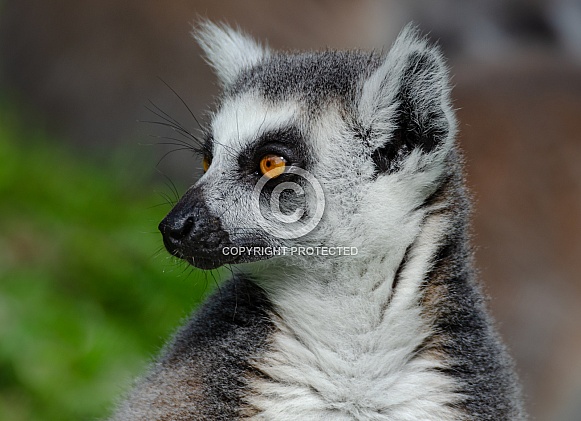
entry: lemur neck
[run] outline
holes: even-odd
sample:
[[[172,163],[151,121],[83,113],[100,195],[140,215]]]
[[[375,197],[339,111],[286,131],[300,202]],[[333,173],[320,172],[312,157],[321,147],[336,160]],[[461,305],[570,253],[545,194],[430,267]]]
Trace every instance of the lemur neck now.
[[[357,313],[355,328],[359,329],[362,320],[368,320],[370,328],[382,322],[388,307],[395,312],[425,305],[430,306],[446,296],[434,297],[438,290],[434,285],[446,282],[446,274],[471,273],[471,262],[467,234],[467,223],[469,208],[459,168],[452,168],[432,195],[408,219],[409,227],[405,230],[407,234],[401,238],[386,241],[385,248],[375,253],[364,252],[354,256],[343,256],[329,260],[320,259],[310,266],[284,268],[271,277],[269,270],[256,276],[257,283],[265,289],[275,308],[279,309],[281,315],[288,313],[291,318],[308,320],[320,313],[326,324],[337,322],[348,326],[344,319],[353,318],[353,312]],[[320,310],[326,309],[328,316]]]

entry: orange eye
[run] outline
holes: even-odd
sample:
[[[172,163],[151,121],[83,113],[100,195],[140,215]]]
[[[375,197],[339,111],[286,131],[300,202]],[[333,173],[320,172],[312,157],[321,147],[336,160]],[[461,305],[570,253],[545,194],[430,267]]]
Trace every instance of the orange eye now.
[[[202,164],[204,172],[204,173],[207,172],[210,166],[212,161],[210,157],[205,156],[203,159]]]
[[[277,177],[283,173],[285,169],[286,165],[286,159],[280,156],[272,154],[268,154],[263,157],[260,162],[260,169],[261,173],[271,179]]]

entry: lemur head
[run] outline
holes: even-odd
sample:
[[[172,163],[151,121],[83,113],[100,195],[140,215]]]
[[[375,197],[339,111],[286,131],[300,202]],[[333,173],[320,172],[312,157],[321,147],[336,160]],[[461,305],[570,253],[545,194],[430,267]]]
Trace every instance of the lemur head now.
[[[226,247],[357,247],[361,256],[390,252],[389,247],[399,247],[415,235],[422,216],[422,205],[437,188],[447,170],[447,158],[454,147],[455,121],[450,103],[447,72],[438,49],[431,46],[410,26],[404,29],[387,55],[357,51],[334,51],[286,53],[272,51],[243,34],[228,27],[205,22],[194,34],[219,78],[224,93],[208,127],[204,149],[204,175],[190,188],[160,225],[166,246],[171,253],[202,269],[212,269],[224,264],[263,261],[272,257],[269,253],[224,253]],[[275,260],[297,265],[307,257],[275,256]]]

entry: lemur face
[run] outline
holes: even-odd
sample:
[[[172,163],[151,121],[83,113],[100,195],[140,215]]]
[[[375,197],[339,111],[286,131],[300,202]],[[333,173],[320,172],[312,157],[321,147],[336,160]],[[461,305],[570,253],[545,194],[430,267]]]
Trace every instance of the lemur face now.
[[[246,263],[272,258],[272,253],[261,253],[258,249],[326,246],[357,247],[368,253],[385,245],[385,239],[405,234],[406,217],[434,191],[445,170],[444,160],[452,145],[454,122],[448,100],[446,73],[438,51],[430,47],[410,29],[404,31],[386,57],[357,51],[291,54],[273,53],[243,35],[228,28],[206,23],[196,35],[218,75],[224,90],[223,98],[207,130],[204,161],[205,173],[188,191],[160,225],[166,247],[173,254],[202,269],[212,269],[228,263]],[[226,252],[233,247],[251,247],[255,252],[241,253]],[[286,255],[276,259],[293,259]]]
[[[312,123],[317,122],[308,108],[295,99],[272,101],[252,88],[226,97],[211,121],[207,136],[207,152],[204,158],[205,172],[198,182],[189,190],[160,225],[166,246],[171,253],[186,259],[199,268],[210,269],[224,264],[250,262],[272,257],[259,251],[239,254],[224,253],[224,248],[241,247],[276,248],[321,243],[326,219],[324,212],[331,183],[326,180],[337,179],[338,164],[329,169],[324,166],[317,144],[328,140],[318,138],[317,131],[328,134]],[[308,225],[318,213],[318,218],[311,230]],[[336,107],[330,105],[328,113],[337,113]],[[295,236],[302,229],[306,235]],[[278,204],[271,204],[274,197]]]

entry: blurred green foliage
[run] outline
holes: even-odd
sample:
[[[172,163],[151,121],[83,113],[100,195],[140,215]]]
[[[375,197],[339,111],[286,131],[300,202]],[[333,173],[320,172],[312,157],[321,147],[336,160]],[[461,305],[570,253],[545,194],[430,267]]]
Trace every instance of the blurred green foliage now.
[[[89,420],[107,416],[113,404],[186,316],[214,283],[213,278],[184,266],[166,255],[156,226],[170,206],[156,206],[164,201],[158,193],[127,168],[140,168],[138,163],[127,164],[130,154],[122,154],[108,166],[98,165],[65,150],[60,144],[24,125],[10,108],[0,104],[0,420],[20,421],[25,420]]]

